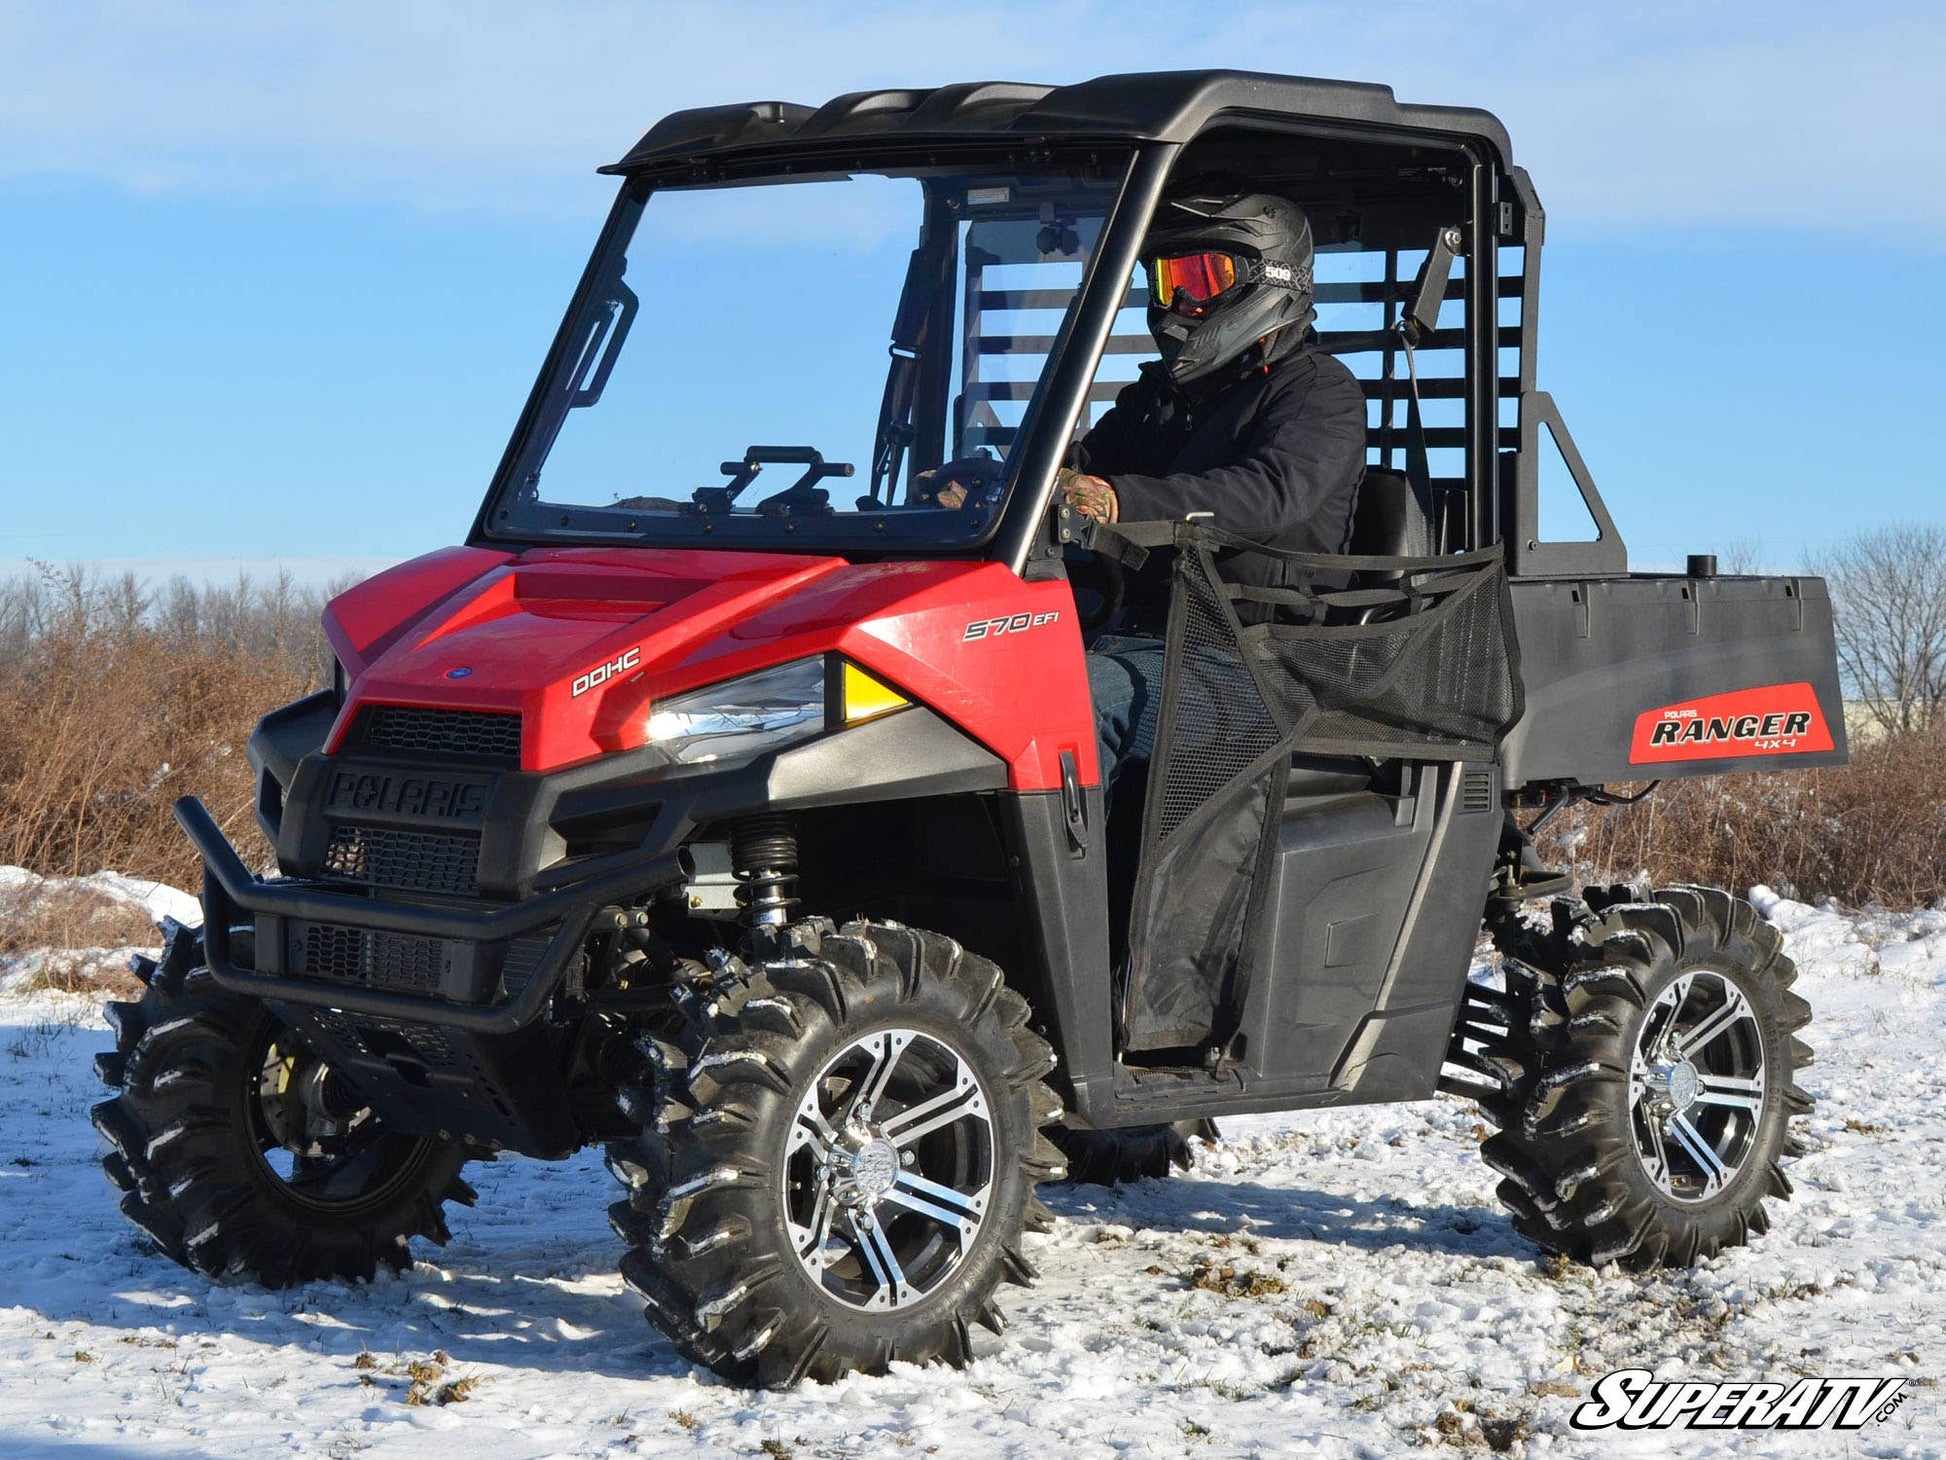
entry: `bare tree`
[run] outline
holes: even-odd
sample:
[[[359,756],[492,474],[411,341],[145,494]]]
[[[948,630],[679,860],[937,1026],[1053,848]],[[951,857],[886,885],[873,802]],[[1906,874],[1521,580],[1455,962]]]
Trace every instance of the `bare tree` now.
[[[1827,578],[1833,602],[1839,662],[1848,690],[1888,735],[1930,728],[1946,701],[1946,530],[1933,524],[1901,523],[1858,534],[1845,541],[1813,569]]]
[[[1767,572],[1765,551],[1761,537],[1746,537],[1733,540],[1723,558],[1722,571],[1731,576],[1748,576],[1761,575]]]

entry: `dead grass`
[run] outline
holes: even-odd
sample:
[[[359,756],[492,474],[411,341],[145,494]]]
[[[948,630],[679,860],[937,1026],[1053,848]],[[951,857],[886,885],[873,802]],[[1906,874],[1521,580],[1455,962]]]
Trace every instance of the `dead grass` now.
[[[34,887],[0,891],[0,957],[13,956],[32,949],[112,949],[127,946],[148,946],[156,941],[156,930],[142,908],[71,883],[61,882]]]
[[[1552,819],[1542,832],[1542,852],[1591,881],[1624,879],[1646,873],[1658,883],[1697,882],[1742,892],[1758,882],[1805,902],[1834,898],[1851,907],[1935,905],[1946,898],[1946,733],[1917,731],[1856,747],[1849,767],[1768,775],[1693,779],[1668,783],[1636,806],[1603,808],[1583,804]]]
[[[109,950],[153,946],[157,941],[156,929],[142,908],[66,881],[0,891],[0,961],[42,949],[32,977],[19,986],[25,991],[47,990],[107,997],[126,997],[140,993],[140,986],[120,954]]]
[[[1187,1276],[1191,1287],[1233,1299],[1265,1297],[1284,1293],[1287,1287],[1285,1280],[1275,1274],[1243,1268],[1202,1258]]]
[[[197,794],[250,860],[266,855],[251,816],[254,789],[243,747],[260,714],[313,689],[321,678],[320,594],[296,592],[287,581],[202,590],[181,581],[152,591],[130,579],[98,580],[82,571],[43,569],[38,579],[0,583],[0,860],[49,875],[77,876],[109,867],[193,887],[196,861],[174,822],[170,806],[180,795]]]

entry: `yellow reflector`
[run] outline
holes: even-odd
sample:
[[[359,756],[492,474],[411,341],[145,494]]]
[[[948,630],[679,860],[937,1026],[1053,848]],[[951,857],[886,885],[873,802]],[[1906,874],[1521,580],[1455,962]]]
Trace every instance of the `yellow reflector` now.
[[[844,662],[841,685],[843,717],[846,724],[858,723],[906,706],[910,703],[908,699],[849,662]]]

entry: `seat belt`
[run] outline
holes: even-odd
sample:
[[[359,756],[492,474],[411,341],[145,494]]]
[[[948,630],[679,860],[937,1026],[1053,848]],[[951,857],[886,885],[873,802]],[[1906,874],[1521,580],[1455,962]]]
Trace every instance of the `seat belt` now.
[[[1419,381],[1416,369],[1416,343],[1435,332],[1454,261],[1464,243],[1458,227],[1441,228],[1423,266],[1412,306],[1394,328],[1406,360],[1409,383],[1407,410],[1406,477],[1434,534],[1433,553],[1443,553],[1448,546],[1443,540],[1444,523],[1434,503]]]

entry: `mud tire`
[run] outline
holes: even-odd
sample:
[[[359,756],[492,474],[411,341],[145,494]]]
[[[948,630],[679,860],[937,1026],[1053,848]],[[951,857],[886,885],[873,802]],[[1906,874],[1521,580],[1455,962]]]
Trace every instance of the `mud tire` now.
[[[1802,1152],[1787,1127],[1813,1105],[1794,1077],[1813,1057],[1797,1034],[1812,1018],[1809,1004],[1790,990],[1797,974],[1777,932],[1744,900],[1712,888],[1618,886],[1587,889],[1582,900],[1557,899],[1546,931],[1508,922],[1495,931],[1507,983],[1504,991],[1469,985],[1451,1058],[1465,1076],[1443,1088],[1468,1091],[1497,1132],[1483,1143],[1483,1157],[1503,1178],[1496,1192],[1518,1231],[1544,1249],[1595,1266],[1613,1262],[1631,1270],[1690,1265],[1769,1230],[1763,1200],[1792,1192],[1782,1161]],[[1631,1059],[1656,999],[1679,978],[1691,972],[1715,973],[1742,993],[1762,1035],[1764,1101],[1735,1172],[1706,1200],[1677,1201],[1660,1189],[1638,1155],[1629,1096]]]
[[[449,1200],[472,1206],[476,1193],[458,1174],[469,1154],[454,1142],[383,1134],[372,1189],[329,1200],[306,1200],[282,1183],[260,1155],[246,1102],[255,1100],[251,1066],[279,1026],[267,1005],[221,989],[203,965],[199,931],[165,922],[163,959],[136,958],[131,966],[147,987],[140,1000],[107,1005],[116,1047],[97,1056],[96,1073],[116,1094],[92,1108],[91,1119],[106,1143],[100,1165],[119,1193],[122,1214],[172,1260],[206,1277],[284,1287],[319,1278],[371,1279],[380,1267],[400,1272],[411,1264],[410,1239],[450,1240],[442,1208]]]
[[[884,923],[853,923],[823,937],[815,955],[723,970],[713,985],[679,1001],[687,1025],[676,1039],[643,1039],[647,1078],[621,1092],[617,1104],[638,1131],[608,1147],[608,1165],[629,1194],[610,1208],[611,1222],[626,1246],[621,1274],[646,1302],[646,1315],[686,1357],[734,1382],[772,1387],[883,1370],[893,1361],[963,1365],[971,1358],[975,1323],[998,1333],[1004,1325],[992,1297],[999,1282],[1028,1283],[1035,1274],[1020,1250],[1022,1231],[1044,1229],[1048,1220],[1033,1187],[1066,1174],[1060,1154],[1039,1129],[1060,1119],[1061,1104],[1044,1079],[1055,1063],[1050,1046],[1029,1028],[1029,1008],[994,965],[944,936]],[[986,1088],[992,1136],[992,1176],[986,1214],[965,1255],[932,1290],[908,1307],[870,1313],[835,1302],[801,1264],[787,1235],[782,1184],[786,1142],[799,1104],[833,1053],[874,1030],[893,1027],[946,1036]]]

